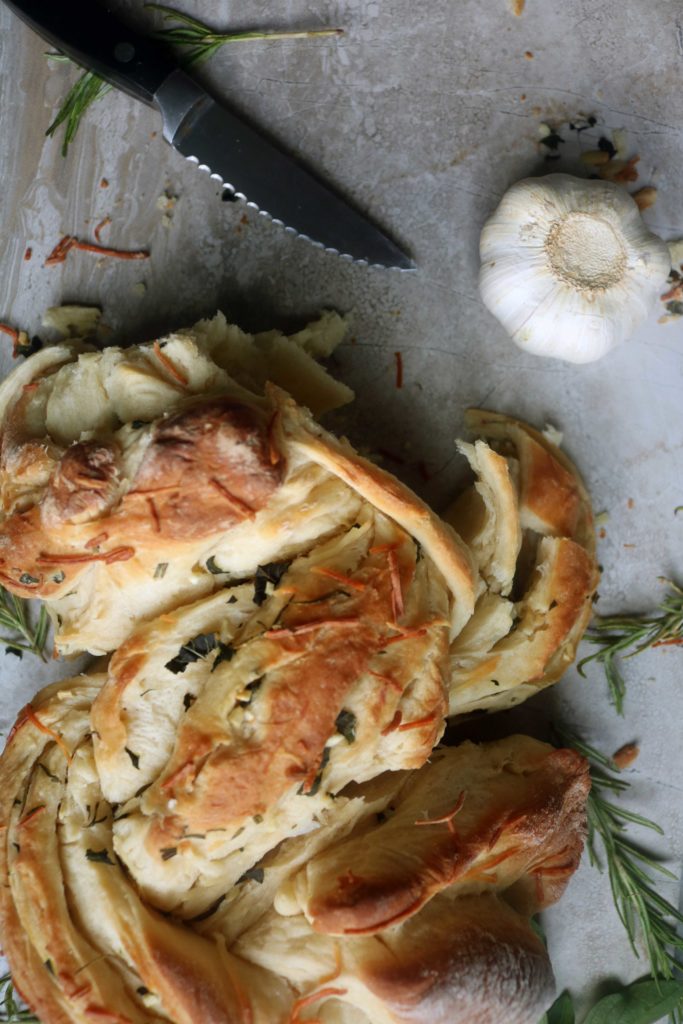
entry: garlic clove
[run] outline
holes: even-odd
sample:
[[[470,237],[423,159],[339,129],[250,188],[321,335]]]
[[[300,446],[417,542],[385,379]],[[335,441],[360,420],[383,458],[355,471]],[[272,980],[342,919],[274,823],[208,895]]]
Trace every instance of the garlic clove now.
[[[579,363],[599,359],[626,337],[646,318],[670,272],[668,246],[645,227],[636,204],[623,188],[605,180],[585,180],[555,173],[542,178],[521,180],[510,189],[483,228],[480,244],[481,257],[480,290],[484,303],[500,321],[517,344],[527,351]]]

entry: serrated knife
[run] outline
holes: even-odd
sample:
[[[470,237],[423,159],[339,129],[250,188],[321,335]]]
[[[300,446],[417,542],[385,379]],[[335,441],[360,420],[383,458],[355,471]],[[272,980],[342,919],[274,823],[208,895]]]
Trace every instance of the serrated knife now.
[[[373,265],[412,270],[414,263],[393,241],[297,161],[227,107],[210,96],[202,86],[178,66],[161,45],[124,24],[107,4],[101,6],[92,0],[4,0],[7,5],[26,23],[63,53],[118,88],[162,112],[164,138],[186,158],[195,162],[246,202],[296,234],[338,254]]]

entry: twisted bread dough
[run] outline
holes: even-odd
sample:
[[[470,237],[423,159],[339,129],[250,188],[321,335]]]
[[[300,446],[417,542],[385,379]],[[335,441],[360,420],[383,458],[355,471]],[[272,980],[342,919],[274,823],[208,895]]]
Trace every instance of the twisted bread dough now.
[[[519,736],[492,744],[435,751],[447,715],[514,704],[556,679],[575,655],[597,581],[590,503],[575,468],[557,448],[530,428],[498,414],[470,412],[468,423],[483,439],[460,445],[477,478],[443,521],[404,485],[321,428],[278,384],[319,413],[350,397],[309,356],[328,353],[341,324],[329,317],[289,340],[275,333],[251,339],[219,318],[150,345],[95,353],[76,343],[37,354],[1,386],[0,579],[14,593],[43,596],[55,620],[60,651],[115,652],[104,672],[49,688],[22,712],[0,765],[0,927],[18,985],[45,1023],[98,1021],[233,1024],[441,1024],[534,1024],[553,995],[548,955],[529,925],[529,916],[558,898],[577,863],[583,841],[587,770],[580,756]]]
[[[20,716],[0,765],[0,924],[17,985],[44,1022],[153,1021],[276,1024],[308,1020],[418,1024],[510,1021],[533,1024],[553,995],[552,975],[545,950],[528,925],[528,916],[558,898],[576,865],[583,840],[587,766],[581,757],[520,736],[478,747],[469,744],[437,751],[431,764],[419,770],[384,774],[363,786],[354,783],[339,795],[340,808],[320,810],[312,833],[282,841],[227,888],[221,901],[189,920],[158,913],[137,891],[115,849],[114,829],[128,811],[104,798],[97,772],[89,710],[104,681],[102,676],[82,677],[46,689]]]

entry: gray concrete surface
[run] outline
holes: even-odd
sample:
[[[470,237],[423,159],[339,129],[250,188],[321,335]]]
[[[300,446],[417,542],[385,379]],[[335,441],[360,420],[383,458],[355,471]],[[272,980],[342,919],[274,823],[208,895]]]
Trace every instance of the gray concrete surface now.
[[[658,202],[645,218],[665,239],[682,236],[680,87],[683,82],[683,7],[671,0],[528,0],[523,17],[512,17],[504,0],[290,0],[275,6],[262,0],[202,3],[203,16],[220,27],[342,26],[342,38],[242,43],[222,52],[201,72],[207,81],[345,192],[412,250],[419,269],[409,276],[348,265],[292,237],[238,205],[220,202],[216,185],[165,146],[156,113],[114,92],[91,109],[66,160],[44,132],[74,74],[44,58],[45,45],[0,7],[0,319],[37,331],[44,307],[68,300],[100,304],[113,341],[141,340],[220,308],[248,327],[293,324],[328,305],[353,314],[352,336],[337,354],[337,372],[357,390],[357,402],[339,423],[355,440],[397,456],[386,463],[437,505],[447,500],[464,468],[453,447],[465,406],[480,404],[563,429],[567,449],[583,470],[597,509],[610,511],[599,553],[604,569],[600,609],[648,609],[661,593],[657,575],[683,576],[683,515],[673,513],[683,502],[683,322],[661,326],[656,315],[632,340],[600,363],[578,368],[525,355],[513,346],[479,301],[477,244],[482,223],[508,185],[524,175],[574,167],[571,155],[548,166],[538,145],[538,126],[593,114],[601,130],[626,129],[630,151],[640,155],[641,184],[657,185]],[[633,803],[659,821],[667,834],[659,847],[679,869],[683,852],[683,766],[680,751],[682,650],[667,647],[628,665],[629,692],[623,721],[613,713],[599,672],[584,682],[572,671],[546,704],[607,753],[636,738],[643,751],[630,773]],[[584,863],[562,904],[545,916],[559,986],[569,986],[584,1007],[607,978],[625,981],[646,973],[646,962],[635,960],[611,905],[608,882]],[[44,258],[65,232],[87,237],[105,215],[113,220],[102,240],[124,248],[149,247],[153,256],[146,263],[123,263],[76,253],[61,267],[44,268]],[[4,729],[14,712],[51,673],[2,660]],[[178,198],[167,225],[156,201],[166,190]],[[394,352],[403,355],[405,387],[395,388]],[[144,21],[142,3],[121,2]],[[547,710],[528,705],[529,724]],[[12,362],[3,348],[0,369],[6,373]]]

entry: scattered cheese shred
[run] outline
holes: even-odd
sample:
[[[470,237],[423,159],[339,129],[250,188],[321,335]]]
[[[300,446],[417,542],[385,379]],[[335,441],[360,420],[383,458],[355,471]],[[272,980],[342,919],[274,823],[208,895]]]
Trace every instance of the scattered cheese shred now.
[[[342,996],[347,993],[347,989],[338,987],[328,986],[317,990],[295,1000],[291,1012],[289,1024],[297,1024],[300,1020],[300,1012],[310,1005],[322,999],[338,996]]]
[[[402,723],[397,726],[399,732],[420,728],[434,723],[437,719],[437,715],[433,713],[420,719]]]
[[[359,581],[354,580],[350,577],[332,569],[321,566],[314,566],[311,571],[316,574],[324,576],[350,587],[360,592],[366,590],[366,584]]]
[[[65,743],[60,734],[43,723],[38,717],[29,703],[23,710],[27,721],[44,734],[49,735],[64,754],[68,763],[71,764],[72,760],[72,755]],[[18,728],[20,723],[18,719],[17,726]]]
[[[149,258],[150,254],[147,250],[126,251],[102,246],[97,244],[83,241],[72,235],[65,235],[57,244],[45,260],[45,266],[52,266],[65,262],[70,252],[76,250],[94,253],[101,256],[106,256],[123,260],[137,260]]]
[[[60,565],[81,564],[90,562],[101,561],[109,564],[130,559],[135,555],[135,548],[122,546],[106,552],[89,554],[64,554],[43,552],[36,560],[38,564],[47,565]]]
[[[465,791],[461,791],[454,807],[448,812],[440,817],[429,819],[419,819],[414,822],[415,826],[421,826],[439,824],[446,824],[450,833],[455,834],[455,828],[453,824],[453,818],[457,815],[464,805],[466,797]]]
[[[394,620],[396,623],[404,611],[404,604],[399,564],[397,554],[395,550],[388,551],[388,559],[391,579],[392,595],[392,608]]]
[[[171,376],[182,385],[186,387],[189,383],[188,379],[162,351],[159,341],[157,339],[153,345],[154,354],[162,365]]]
[[[106,227],[112,223],[111,216],[105,216],[97,225],[94,230],[93,234],[97,242],[100,243],[101,239],[100,235],[102,230]]]

